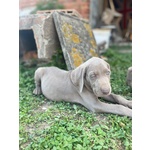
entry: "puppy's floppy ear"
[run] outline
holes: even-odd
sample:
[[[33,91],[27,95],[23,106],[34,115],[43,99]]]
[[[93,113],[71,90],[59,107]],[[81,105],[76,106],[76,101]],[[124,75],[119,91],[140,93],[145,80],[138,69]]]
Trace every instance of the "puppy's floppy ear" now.
[[[80,66],[78,67],[74,70],[71,72],[71,80],[73,83],[77,88],[80,93],[82,92],[84,84],[84,78],[86,67],[84,66]]]

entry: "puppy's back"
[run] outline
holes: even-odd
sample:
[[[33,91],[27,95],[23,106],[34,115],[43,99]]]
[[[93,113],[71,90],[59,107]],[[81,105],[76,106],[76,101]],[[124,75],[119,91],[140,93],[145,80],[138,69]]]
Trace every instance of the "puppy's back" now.
[[[56,67],[40,67],[42,68],[38,68],[37,71],[41,76],[40,81],[41,79],[41,87],[43,95],[49,99],[54,100],[62,100],[62,99],[67,101],[71,98],[73,97],[74,91],[72,83],[70,81],[69,72],[58,68]]]

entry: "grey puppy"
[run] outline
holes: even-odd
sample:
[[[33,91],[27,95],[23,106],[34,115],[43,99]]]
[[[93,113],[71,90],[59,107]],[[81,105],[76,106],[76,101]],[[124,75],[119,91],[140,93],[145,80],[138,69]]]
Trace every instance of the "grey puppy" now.
[[[97,57],[92,57],[92,58],[88,60],[75,69],[71,71],[68,71],[62,70],[56,67],[42,67],[38,68],[35,72],[35,76],[34,76],[36,88],[34,89],[33,93],[37,95],[42,93],[46,98],[50,100],[59,101],[63,100],[69,102],[78,103],[84,106],[88,109],[93,112],[110,113],[132,117],[132,102],[122,97],[122,96],[111,93],[110,76],[111,73],[109,64],[105,61],[104,60]],[[119,103],[117,104],[110,104],[103,102],[101,102],[98,98],[98,97],[102,97],[105,99],[114,103]]]
[[[127,85],[131,87],[132,89],[132,66],[128,68],[126,80]]]

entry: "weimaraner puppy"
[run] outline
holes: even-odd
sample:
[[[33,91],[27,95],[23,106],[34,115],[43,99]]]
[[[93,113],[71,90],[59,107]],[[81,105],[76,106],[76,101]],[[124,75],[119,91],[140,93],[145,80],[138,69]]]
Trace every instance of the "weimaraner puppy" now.
[[[132,89],[132,66],[128,68],[126,80],[127,85],[131,87]]]
[[[62,70],[56,67],[41,67],[36,70],[34,78],[35,78],[35,83],[36,87],[33,92],[33,93],[37,95],[42,93],[46,98],[50,100],[59,101],[63,100],[69,102],[78,103],[84,106],[88,109],[93,112],[110,113],[132,117],[132,102],[128,100],[127,100],[121,96],[117,95],[111,93],[110,76],[111,72],[110,71],[110,67],[108,63],[102,59],[97,57],[92,57],[92,58],[88,60],[75,69],[71,71],[68,71]],[[101,102],[97,97],[101,97],[105,99],[114,103],[119,103],[117,104],[110,104],[103,102]]]

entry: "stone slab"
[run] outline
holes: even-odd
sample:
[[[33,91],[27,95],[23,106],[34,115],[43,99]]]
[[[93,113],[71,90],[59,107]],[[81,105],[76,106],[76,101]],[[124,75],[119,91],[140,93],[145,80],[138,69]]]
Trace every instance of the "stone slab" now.
[[[59,39],[64,56],[67,66],[68,70],[74,69],[84,62],[90,58],[94,56],[98,57],[98,50],[94,36],[91,28],[88,22],[87,22],[82,19],[59,12],[54,12],[53,15],[55,25]]]

